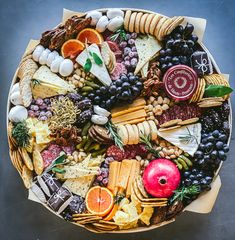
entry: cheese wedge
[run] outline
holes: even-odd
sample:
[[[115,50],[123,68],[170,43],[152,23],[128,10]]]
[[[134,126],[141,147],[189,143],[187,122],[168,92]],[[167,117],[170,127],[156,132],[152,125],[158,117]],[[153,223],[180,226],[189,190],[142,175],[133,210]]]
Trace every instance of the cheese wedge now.
[[[124,111],[126,111],[133,108],[141,106],[145,106],[146,104],[146,100],[143,98],[139,98],[135,99],[133,103],[125,105],[125,106],[116,107],[111,110],[111,112],[112,116],[117,113]],[[118,114],[117,116],[119,116]]]
[[[82,66],[83,68],[86,63],[87,59],[90,58],[92,65],[90,71],[93,75],[97,77],[103,84],[108,86],[110,85],[112,81],[106,68],[104,63],[103,63],[100,65],[96,64],[93,58],[93,57],[90,56],[89,52],[97,54],[102,61],[104,62],[101,55],[99,48],[96,44],[91,44],[89,47],[79,54],[77,58],[76,57],[76,62]]]
[[[142,106],[132,107],[134,108],[129,108],[125,110],[118,112],[117,112],[113,114],[110,115],[114,118],[118,116],[119,116],[132,112],[142,109],[144,109],[144,105],[140,105]]]
[[[131,171],[133,161],[129,160],[130,159],[126,159],[121,162],[121,164],[120,173],[119,173],[117,185],[120,189],[125,191],[127,188],[127,186],[129,178]]]
[[[147,115],[144,109],[141,109],[139,110],[125,114],[126,115],[117,116],[119,117],[112,118],[112,122],[115,124],[125,121],[128,121],[133,119],[137,119],[142,117],[146,117]]]
[[[196,151],[198,148],[198,146],[201,141],[201,123],[195,123],[197,124],[193,124],[170,130],[161,132],[159,131],[158,130],[158,135],[174,145],[178,147],[189,154],[189,155],[193,156]],[[182,138],[183,137],[189,136],[189,131],[191,136],[192,135],[191,141],[183,141]]]

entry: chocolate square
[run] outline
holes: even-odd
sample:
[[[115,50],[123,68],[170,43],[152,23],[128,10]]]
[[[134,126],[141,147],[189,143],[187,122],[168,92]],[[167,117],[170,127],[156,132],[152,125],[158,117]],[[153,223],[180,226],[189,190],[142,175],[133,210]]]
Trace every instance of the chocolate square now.
[[[213,71],[212,65],[208,55],[206,52],[202,51],[197,51],[192,54],[190,59],[191,63],[191,66],[197,74],[199,76],[208,75],[206,74],[211,74]]]
[[[48,203],[49,207],[55,211],[55,212],[60,213],[67,207],[72,200],[72,195],[70,191],[66,188],[65,187],[61,187],[57,192],[53,193],[53,195],[49,198]]]

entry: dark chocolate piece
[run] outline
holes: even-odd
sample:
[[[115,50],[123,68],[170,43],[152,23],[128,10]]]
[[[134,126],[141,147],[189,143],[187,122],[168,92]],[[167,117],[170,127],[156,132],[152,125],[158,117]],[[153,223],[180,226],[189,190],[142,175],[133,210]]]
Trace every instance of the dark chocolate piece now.
[[[190,59],[191,63],[191,66],[197,74],[198,76],[202,76],[207,74],[207,75],[212,73],[213,71],[212,65],[208,55],[206,52],[202,51],[197,51],[192,54]]]
[[[49,207],[55,211],[55,212],[60,213],[67,207],[72,200],[73,199],[72,196],[71,192],[66,188],[64,187],[62,187],[49,198],[48,203]]]

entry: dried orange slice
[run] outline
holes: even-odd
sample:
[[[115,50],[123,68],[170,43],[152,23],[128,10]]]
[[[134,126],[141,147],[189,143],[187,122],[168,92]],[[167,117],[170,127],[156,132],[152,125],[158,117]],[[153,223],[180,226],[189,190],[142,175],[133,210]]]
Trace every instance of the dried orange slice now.
[[[86,197],[85,202],[86,200],[86,206],[89,212],[97,215],[98,216],[104,216],[108,214],[111,210],[113,208],[114,202],[114,197],[111,191],[105,187],[95,186],[90,189],[87,194]]]
[[[95,30],[91,28],[87,28],[83,29],[77,36],[77,39],[82,42],[84,43],[88,42],[86,43],[90,43],[101,44],[103,42],[103,38],[101,34]]]
[[[82,42],[76,39],[71,39],[67,41],[62,45],[61,52],[62,56],[65,58],[71,58],[71,59],[75,58],[78,54],[84,50],[85,46]]]

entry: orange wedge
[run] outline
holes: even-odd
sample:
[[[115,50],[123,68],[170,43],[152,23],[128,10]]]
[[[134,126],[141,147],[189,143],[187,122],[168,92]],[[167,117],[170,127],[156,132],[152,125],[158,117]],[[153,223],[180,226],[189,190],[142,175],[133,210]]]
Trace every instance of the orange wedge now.
[[[113,218],[116,213],[118,209],[118,204],[114,204],[113,208],[112,209],[109,213],[103,220],[108,221],[109,221]]]
[[[84,50],[85,46],[82,42],[76,39],[71,39],[67,41],[62,45],[61,52],[62,56],[65,58],[71,58],[71,59],[75,58],[78,54]]]
[[[101,34],[95,30],[91,28],[86,28],[84,29],[80,32],[78,33],[77,38],[80,41],[84,43],[93,44],[91,43],[100,44],[103,42],[103,38]]]
[[[95,186],[90,189],[87,194],[86,197],[85,202],[86,200],[86,206],[89,212],[98,216],[104,216],[108,214],[111,210],[113,208],[114,202],[114,197],[111,191],[105,187]]]

